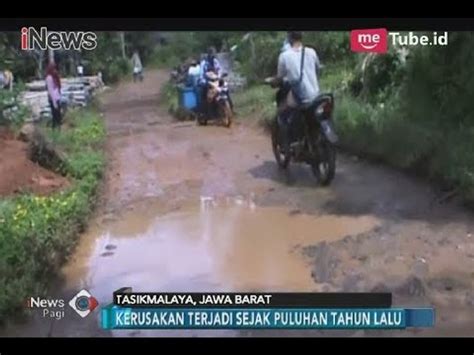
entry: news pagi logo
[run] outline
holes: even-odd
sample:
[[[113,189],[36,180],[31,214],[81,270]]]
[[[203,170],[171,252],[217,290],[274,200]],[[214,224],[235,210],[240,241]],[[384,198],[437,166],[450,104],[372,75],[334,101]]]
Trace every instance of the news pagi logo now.
[[[74,309],[83,319],[92,312],[99,304],[96,298],[93,297],[88,291],[83,289],[74,296],[69,302],[70,307]]]

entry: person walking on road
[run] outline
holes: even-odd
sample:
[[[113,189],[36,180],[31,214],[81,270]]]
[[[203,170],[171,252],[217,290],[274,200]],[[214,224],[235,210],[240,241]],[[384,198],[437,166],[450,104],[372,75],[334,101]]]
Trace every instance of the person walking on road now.
[[[60,129],[62,123],[61,108],[61,82],[59,74],[55,63],[51,62],[48,66],[46,72],[46,78],[45,78],[48,94],[48,99],[52,114],[52,129]]]
[[[136,82],[138,78],[141,82],[143,79],[143,68],[140,57],[138,53],[139,52],[135,50],[132,57],[133,72],[133,76],[134,82]]]

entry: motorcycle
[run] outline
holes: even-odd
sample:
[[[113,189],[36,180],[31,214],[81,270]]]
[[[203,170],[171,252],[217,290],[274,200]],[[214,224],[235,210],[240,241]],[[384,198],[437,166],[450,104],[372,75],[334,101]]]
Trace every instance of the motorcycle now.
[[[332,93],[322,93],[312,103],[299,108],[295,108],[290,118],[288,125],[289,152],[285,152],[282,146],[281,141],[280,127],[277,114],[271,125],[271,135],[272,147],[275,158],[279,167],[286,169],[291,161],[296,162],[304,162],[310,165],[313,173],[320,185],[324,186],[329,185],[335,176],[336,162],[336,145],[338,138],[333,126],[334,97]],[[266,78],[265,83],[280,89],[276,96],[277,106],[284,97],[282,96],[283,82],[279,81],[274,78]]]
[[[233,114],[230,103],[229,96],[229,90],[227,82],[223,79],[228,75],[225,72],[220,78],[213,72],[206,73],[207,79],[207,93],[205,98],[208,109],[208,115],[200,115],[198,118],[198,124],[202,125],[206,125],[209,119],[217,119],[221,120],[224,126],[229,127],[232,125],[233,119]]]

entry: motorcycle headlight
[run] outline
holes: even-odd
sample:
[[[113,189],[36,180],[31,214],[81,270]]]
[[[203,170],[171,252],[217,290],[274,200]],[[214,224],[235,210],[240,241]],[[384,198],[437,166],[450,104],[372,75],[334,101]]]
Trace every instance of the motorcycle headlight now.
[[[323,105],[321,105],[317,107],[316,112],[317,115],[322,115],[324,113],[324,109]]]

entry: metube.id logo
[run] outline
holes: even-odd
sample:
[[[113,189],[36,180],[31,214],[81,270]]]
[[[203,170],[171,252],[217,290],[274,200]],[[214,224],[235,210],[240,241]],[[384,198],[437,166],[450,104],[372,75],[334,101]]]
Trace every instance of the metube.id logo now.
[[[92,296],[88,291],[83,289],[79,292],[71,299],[69,303],[70,307],[74,309],[83,319],[92,312],[98,305],[97,299]]]
[[[365,52],[382,53],[386,53],[388,48],[388,33],[387,29],[383,28],[377,29],[359,29],[351,31],[351,50],[355,52]]]

